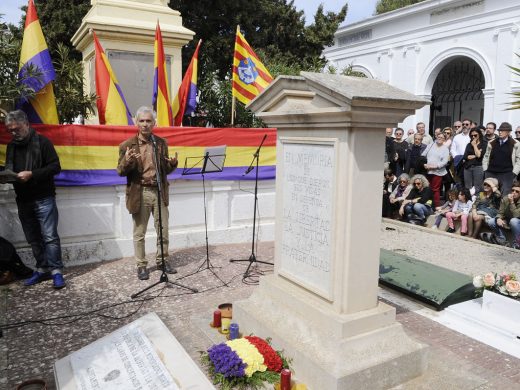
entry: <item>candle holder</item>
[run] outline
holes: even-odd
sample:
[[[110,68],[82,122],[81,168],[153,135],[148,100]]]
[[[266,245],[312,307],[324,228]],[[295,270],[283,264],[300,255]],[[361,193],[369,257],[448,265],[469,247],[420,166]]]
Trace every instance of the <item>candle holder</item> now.
[[[221,312],[221,317],[223,318],[227,318],[231,319],[232,317],[232,304],[230,303],[223,303],[218,306],[218,308]]]

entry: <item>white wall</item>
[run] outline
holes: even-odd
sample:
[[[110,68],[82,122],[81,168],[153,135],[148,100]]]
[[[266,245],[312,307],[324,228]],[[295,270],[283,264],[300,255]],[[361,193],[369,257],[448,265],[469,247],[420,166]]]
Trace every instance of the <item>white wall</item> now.
[[[504,110],[512,99],[508,94],[516,89],[520,79],[513,77],[506,64],[519,66],[520,62],[514,52],[520,53],[520,2],[516,0],[428,0],[404,9],[373,17],[361,22],[341,28],[336,33],[336,44],[323,52],[326,58],[340,69],[350,64],[354,64],[354,69],[369,71],[369,76],[388,82],[392,85],[421,96],[429,98],[434,81],[443,66],[456,57],[464,56],[475,60],[482,69],[485,79],[484,123],[491,121],[497,122],[508,121],[515,127],[520,125],[520,110],[510,111]],[[429,124],[429,107],[425,107],[406,119],[401,126],[406,129],[415,127],[415,123],[421,121]],[[356,34],[365,38],[341,46],[337,43]]]
[[[132,230],[132,220],[126,209],[125,202],[125,186],[112,186],[108,187],[60,187],[57,191],[57,201],[59,213],[59,230],[62,246],[63,259],[65,266],[120,258],[133,255]],[[254,202],[254,181],[206,181],[206,190],[209,244],[236,243],[250,242],[252,238],[253,208]],[[178,249],[205,245],[204,212],[202,181],[177,180],[171,183],[170,188],[169,224],[170,232],[170,251]],[[9,185],[0,185],[0,235],[15,244],[24,260],[29,264],[34,264],[30,249],[26,243],[18,217],[14,192]],[[274,222],[275,180],[259,181],[258,202],[260,227],[259,232],[259,240],[274,240]],[[156,237],[152,217],[149,223],[146,243],[147,253],[154,253]]]

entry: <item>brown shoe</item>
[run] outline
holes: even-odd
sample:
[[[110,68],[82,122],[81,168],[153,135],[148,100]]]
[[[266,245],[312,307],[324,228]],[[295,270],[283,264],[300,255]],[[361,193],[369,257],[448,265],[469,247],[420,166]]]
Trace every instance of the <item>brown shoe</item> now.
[[[6,271],[1,274],[0,275],[0,285],[6,285],[16,280],[16,275],[11,271]]]
[[[178,271],[167,262],[165,262],[164,272],[168,274],[176,274],[177,272]],[[163,268],[162,264],[157,264],[157,270],[158,270],[162,272],[163,270]]]

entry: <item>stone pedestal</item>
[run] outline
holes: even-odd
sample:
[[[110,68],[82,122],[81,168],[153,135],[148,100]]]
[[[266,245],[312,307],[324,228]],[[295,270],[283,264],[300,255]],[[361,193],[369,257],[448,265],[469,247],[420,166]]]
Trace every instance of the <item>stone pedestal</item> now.
[[[168,7],[169,0],[91,0],[92,7],[84,18],[80,27],[71,39],[74,46],[83,54],[85,86],[88,93],[95,93],[94,59],[95,51],[91,30],[95,31],[107,55],[132,112],[141,105],[151,105],[152,98],[154,41],[157,22],[159,21],[163,38],[163,43],[167,62],[171,99],[177,91],[182,79],[182,57],[181,48],[193,38],[194,32],[182,26],[182,18],[179,12]]]
[[[249,104],[250,108],[269,125],[278,129],[277,154],[275,274],[261,279],[260,285],[249,299],[234,303],[234,318],[245,332],[273,338],[275,346],[283,349],[294,359],[293,364],[297,378],[314,390],[327,390],[359,388],[382,389],[404,382],[421,374],[426,368],[426,347],[409,338],[395,319],[395,309],[378,301],[379,243],[381,216],[381,189],[385,135],[384,131],[429,102],[376,80],[303,72],[300,77],[279,77],[259,96]]]

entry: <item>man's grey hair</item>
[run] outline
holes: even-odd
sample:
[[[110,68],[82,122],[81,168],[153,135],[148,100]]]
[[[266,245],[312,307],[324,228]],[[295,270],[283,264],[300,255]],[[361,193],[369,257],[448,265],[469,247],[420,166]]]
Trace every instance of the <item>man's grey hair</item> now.
[[[156,113],[153,109],[153,108],[146,106],[142,106],[138,108],[135,115],[136,120],[138,119],[141,114],[150,113],[151,113],[155,122],[156,118]]]
[[[5,122],[6,124],[14,122],[19,123],[29,123],[28,118],[25,112],[21,110],[15,110],[13,111],[12,111],[7,114]]]

